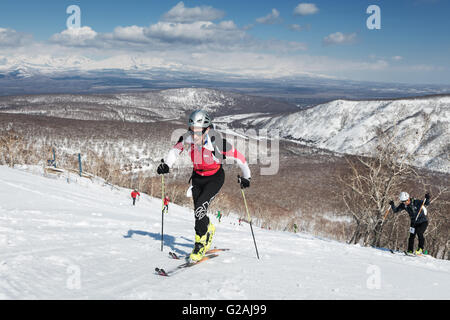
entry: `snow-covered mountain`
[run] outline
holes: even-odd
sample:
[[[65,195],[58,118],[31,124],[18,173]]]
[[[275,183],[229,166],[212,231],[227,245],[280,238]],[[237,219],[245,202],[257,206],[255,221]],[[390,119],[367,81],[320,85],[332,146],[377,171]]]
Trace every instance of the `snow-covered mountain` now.
[[[19,55],[15,56],[0,56],[0,72],[3,72],[20,68],[34,71],[35,74],[53,74],[71,71],[75,71],[83,72],[95,70],[111,69],[130,70],[147,70],[155,66],[160,66],[162,61],[150,57],[146,58],[141,58],[124,55],[101,60],[96,60],[83,56],[70,55],[58,57],[50,55]]]
[[[168,252],[173,251],[181,255],[190,253],[193,245],[193,214],[190,209],[171,204],[164,220],[164,252],[160,251],[161,200],[142,194],[135,207],[131,205],[130,190],[103,185],[99,179],[89,180],[65,173],[59,178],[52,176],[45,177],[37,166],[34,173],[0,166],[0,299],[171,299],[222,300],[346,299],[450,299],[450,262],[429,257],[410,257],[372,248],[367,248],[315,237],[308,234],[273,231],[253,226],[260,256],[257,260],[249,226],[245,223],[239,225],[236,216],[223,217],[220,223],[211,215],[217,229],[212,246],[231,249],[214,259],[167,278],[163,278],[153,273],[156,266],[170,269],[181,263],[168,258]]]
[[[430,121],[429,128],[422,143],[412,151],[417,155],[415,165],[443,172],[450,172],[450,162],[449,158],[450,144],[450,96],[433,96],[411,99],[360,101],[336,100],[296,112],[273,117],[262,116],[255,118],[250,117],[237,121],[242,126],[255,126],[259,128],[279,130],[281,137],[299,140],[314,146],[342,153],[357,154],[367,154],[376,141],[375,127],[382,126],[385,130],[390,129],[396,124],[398,128],[398,142],[408,146],[415,146],[424,129],[423,114],[428,115]],[[406,134],[413,130],[413,134]]]
[[[218,90],[199,88],[182,88],[150,91],[143,93],[130,93],[95,95],[79,95],[67,94],[45,95],[33,95],[6,97],[0,97],[0,112],[8,113],[25,114],[87,120],[116,120],[136,122],[150,122],[181,119],[185,121],[186,113],[197,108],[203,108],[208,111],[214,116],[229,114],[254,113],[267,113],[271,114],[299,110],[296,106],[289,103],[268,98],[246,95]]]
[[[412,96],[450,93],[450,85],[365,82],[352,81],[347,79],[330,78],[308,73],[301,73],[296,69],[296,76],[263,76],[255,70],[256,74],[250,73],[243,74],[239,71],[227,71],[221,68],[206,68],[173,60],[169,57],[156,57],[148,53],[128,55],[120,54],[108,57],[99,57],[70,54],[52,55],[29,52],[10,55],[0,55],[0,95],[56,93],[103,93],[120,92],[189,87],[207,87],[222,90],[233,90],[254,95],[283,98],[302,106],[322,103],[330,100],[342,98],[351,99],[387,99]],[[25,77],[16,77],[17,72],[28,75]]]

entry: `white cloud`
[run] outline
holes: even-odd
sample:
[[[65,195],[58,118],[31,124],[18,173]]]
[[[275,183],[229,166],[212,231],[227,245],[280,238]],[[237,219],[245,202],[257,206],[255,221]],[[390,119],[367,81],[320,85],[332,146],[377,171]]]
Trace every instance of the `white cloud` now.
[[[99,34],[88,43],[93,47],[126,49],[126,45],[131,47],[129,49],[145,50],[146,48],[151,49],[165,49],[186,47],[192,47],[201,45],[208,46],[228,46],[234,42],[239,45],[247,36],[245,30],[238,28],[232,20],[216,22],[211,21],[223,16],[223,12],[208,6],[189,8],[185,7],[184,2],[179,2],[176,6],[171,9],[164,15],[162,20],[154,24],[145,27],[133,25],[134,26],[122,26],[116,27],[112,33]],[[72,41],[68,41],[67,36],[58,35],[53,37],[52,41],[57,42],[61,44],[72,45],[77,42]],[[84,44],[88,44],[86,40]]]
[[[228,43],[234,41],[241,41],[245,34],[245,33],[237,28],[233,21],[223,21],[217,24],[209,21],[196,21],[198,22],[186,23],[158,22],[144,29],[144,33],[147,38],[156,39],[164,43],[200,44],[201,43]]]
[[[356,39],[356,33],[346,34],[345,34],[341,32],[337,32],[327,36],[323,39],[323,43],[326,45],[333,45],[346,44],[353,43]]]
[[[307,15],[311,15],[316,14],[319,10],[315,4],[313,3],[299,3],[294,10],[294,14],[296,15],[300,15],[304,16]]]
[[[25,45],[26,43],[31,41],[32,40],[32,36],[28,34],[22,33],[12,29],[6,28],[0,28],[0,47],[17,47]]]
[[[277,52],[292,52],[306,50],[306,45],[298,42],[278,41],[273,48],[264,40],[260,40],[252,37],[246,32],[246,28],[240,28],[231,20],[215,22],[204,20],[220,17],[222,13],[211,7],[203,7],[185,8],[183,1],[179,3],[165,14],[163,20],[148,26],[119,26],[109,33],[98,33],[91,28],[86,26],[78,29],[68,29],[52,36],[50,42],[65,48],[93,48],[96,53],[101,54],[98,50],[105,52],[119,51],[124,52],[140,52],[150,50],[174,50],[187,51],[199,49],[206,50],[217,50],[221,49],[232,50],[261,50]],[[275,8],[270,16],[275,19],[279,18],[279,13]],[[168,21],[164,19],[182,21],[183,22]]]
[[[303,31],[308,30],[310,29],[310,25],[309,24],[307,25],[302,26],[297,24],[291,24],[287,27],[292,31],[300,32]]]
[[[134,26],[122,27],[120,26],[115,28],[113,33],[112,35],[114,39],[122,41],[133,42],[147,42],[148,40],[144,33],[145,29],[144,27]]]
[[[402,56],[394,56],[393,55],[392,60],[396,61],[400,61],[404,59],[403,58]]]
[[[198,21],[190,23],[180,23],[161,21],[147,27],[135,26],[119,26],[114,29],[112,33],[98,33],[89,27],[84,27],[76,29],[67,29],[51,37],[50,42],[68,47],[85,47],[100,48],[104,50],[111,49],[127,49],[131,50],[136,49],[140,50],[151,49],[166,49],[170,47],[177,48],[181,46],[197,46],[201,44],[206,45],[223,46],[227,46],[234,43],[239,45],[247,36],[244,30],[239,29],[233,21],[223,21],[216,23],[209,21]]]
[[[256,22],[263,24],[274,24],[280,22],[280,12],[276,9],[274,8],[268,15],[256,19]]]
[[[56,43],[67,46],[92,46],[95,42],[98,35],[94,30],[87,26],[83,26],[85,27],[67,29],[58,34],[54,34],[50,39],[50,41]]]
[[[179,2],[176,6],[169,10],[163,17],[163,21],[187,23],[185,22],[208,21],[213,21],[221,18],[224,16],[224,12],[220,10],[214,8],[210,6],[202,6],[190,8],[185,7],[184,2]]]

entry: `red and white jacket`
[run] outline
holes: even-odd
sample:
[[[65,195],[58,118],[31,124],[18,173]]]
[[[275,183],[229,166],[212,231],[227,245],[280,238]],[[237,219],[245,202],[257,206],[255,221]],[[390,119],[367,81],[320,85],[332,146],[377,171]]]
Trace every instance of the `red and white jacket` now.
[[[211,130],[205,135],[204,146],[199,146],[194,144],[192,136],[188,133],[180,137],[176,145],[168,153],[165,163],[171,168],[174,164],[181,153],[185,150],[185,146],[187,146],[196,173],[202,176],[210,176],[214,174],[219,170],[224,159],[231,158],[235,160],[239,166],[242,172],[242,176],[247,179],[251,178],[251,173],[247,162],[244,156],[229,143],[215,130]]]

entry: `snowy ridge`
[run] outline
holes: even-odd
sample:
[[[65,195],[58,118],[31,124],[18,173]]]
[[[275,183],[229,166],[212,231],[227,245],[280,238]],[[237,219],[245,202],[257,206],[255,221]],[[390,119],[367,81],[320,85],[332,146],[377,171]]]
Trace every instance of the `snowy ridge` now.
[[[142,93],[130,93],[95,95],[60,94],[48,95],[35,95],[0,97],[0,112],[9,113],[48,116],[84,120],[116,120],[134,122],[150,122],[180,119],[185,122],[186,113],[201,107],[208,111],[214,116],[218,115],[235,114],[254,112],[265,112],[273,114],[283,111],[293,111],[297,109],[295,105],[267,98],[257,97],[211,89],[197,88],[182,88],[153,91]]]
[[[84,56],[67,55],[58,57],[49,55],[37,55],[33,56],[23,55],[18,55],[14,56],[0,56],[0,72],[7,72],[19,68],[25,69],[34,73],[32,74],[48,74],[48,75],[77,70],[75,71],[84,72],[92,70],[114,69],[129,70],[147,70],[153,67],[160,67],[162,63],[161,59],[132,57],[127,55],[121,55],[114,57],[101,60],[94,60]],[[173,67],[173,65],[167,65],[167,68]]]
[[[300,140],[316,147],[328,149],[336,152],[354,154],[367,154],[374,142],[375,134],[374,130],[379,124],[390,129],[395,122],[398,124],[399,136],[406,145],[415,145],[424,127],[422,115],[426,114],[430,116],[430,129],[426,132],[424,142],[415,150],[410,150],[417,154],[415,165],[443,172],[450,173],[450,162],[448,158],[448,153],[450,137],[450,96],[409,99],[369,101],[358,101],[338,100],[323,104],[304,110],[268,119],[264,118],[248,119],[241,124],[246,125],[251,125],[270,130],[277,129],[282,137]],[[406,132],[412,128],[418,134],[414,136],[406,136]]]
[[[193,245],[193,214],[190,209],[171,204],[164,221],[165,243],[164,252],[160,252],[161,200],[142,195],[135,208],[131,205],[130,190],[107,186],[74,176],[57,178],[0,166],[0,299],[449,299],[450,275],[450,262],[426,257],[411,258],[371,248],[365,248],[307,235],[254,228],[261,260],[256,259],[251,233],[247,224],[239,226],[235,217],[223,217],[220,224],[211,213],[210,216],[217,228],[213,246],[232,249],[218,257],[170,278],[157,277],[153,272],[155,266],[170,268],[180,263],[167,257],[169,250],[182,254],[189,253]]]

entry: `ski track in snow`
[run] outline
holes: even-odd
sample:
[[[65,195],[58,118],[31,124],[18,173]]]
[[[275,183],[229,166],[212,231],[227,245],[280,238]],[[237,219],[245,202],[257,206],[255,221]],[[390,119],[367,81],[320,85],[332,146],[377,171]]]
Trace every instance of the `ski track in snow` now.
[[[213,246],[232,250],[219,253],[219,257],[167,278],[154,275],[155,266],[171,269],[181,262],[168,258],[168,252],[173,251],[179,254],[187,254],[192,250],[194,234],[194,218],[190,209],[171,204],[164,222],[165,243],[164,252],[160,252],[161,200],[143,195],[133,208],[129,189],[114,190],[86,179],[79,179],[78,183],[68,183],[63,179],[49,178],[0,165],[0,299],[450,299],[450,262],[427,257],[414,258],[315,237],[311,235],[266,230],[254,227],[255,235],[261,260],[257,260],[251,232],[247,224],[239,226],[235,217],[223,217],[220,224],[211,213],[210,216],[217,228]],[[380,285],[375,288],[370,285],[374,270]]]

